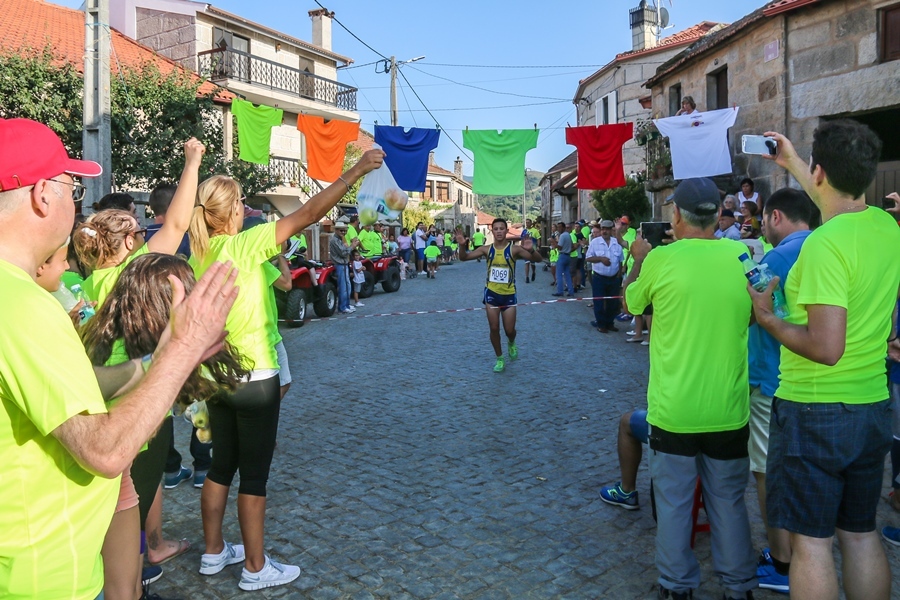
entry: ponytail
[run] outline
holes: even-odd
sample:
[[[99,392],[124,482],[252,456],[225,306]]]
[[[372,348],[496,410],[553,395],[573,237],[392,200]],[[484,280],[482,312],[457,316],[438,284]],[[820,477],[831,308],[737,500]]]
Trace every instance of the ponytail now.
[[[212,236],[226,233],[228,225],[232,222],[233,209],[234,205],[242,196],[242,190],[239,183],[227,176],[217,175],[206,180],[198,186],[197,198],[189,228],[189,236],[192,255],[202,262],[205,256],[209,251],[209,241]]]

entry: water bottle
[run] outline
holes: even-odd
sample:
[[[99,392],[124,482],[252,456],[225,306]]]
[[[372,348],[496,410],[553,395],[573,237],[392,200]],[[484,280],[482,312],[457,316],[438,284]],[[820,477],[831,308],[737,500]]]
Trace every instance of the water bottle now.
[[[72,294],[76,299],[78,301],[83,301],[83,305],[79,312],[82,324],[95,315],[95,310],[91,304],[91,300],[83,290],[80,284],[76,284],[71,287]]]
[[[747,253],[742,253],[739,258],[745,270],[745,275],[753,288],[760,292],[764,291],[774,276],[766,264],[758,265],[751,259]],[[780,287],[776,287],[773,293],[773,312],[778,318],[783,319],[787,317],[789,313],[783,292]]]
[[[78,301],[69,289],[65,285],[61,283],[57,291],[51,293],[61,304],[67,313],[72,310]]]

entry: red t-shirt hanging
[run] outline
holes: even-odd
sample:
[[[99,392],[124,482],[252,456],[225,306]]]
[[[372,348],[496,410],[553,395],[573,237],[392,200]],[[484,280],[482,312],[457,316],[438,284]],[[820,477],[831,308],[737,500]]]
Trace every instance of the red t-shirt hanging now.
[[[328,182],[335,182],[342,173],[347,143],[357,140],[360,123],[337,120],[332,120],[326,123],[322,117],[300,114],[298,118],[297,127],[306,137],[308,164],[308,173],[312,178]]]
[[[602,190],[623,187],[626,183],[623,166],[622,151],[623,144],[633,137],[633,122],[597,126],[566,127],[566,142],[577,148],[578,172],[577,189]]]

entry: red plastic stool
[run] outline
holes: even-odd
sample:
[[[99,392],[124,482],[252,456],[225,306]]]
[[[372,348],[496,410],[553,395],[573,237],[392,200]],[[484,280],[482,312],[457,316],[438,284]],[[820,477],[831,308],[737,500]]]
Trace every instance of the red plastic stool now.
[[[701,480],[698,475],[695,491],[691,515],[692,517],[691,548],[693,548],[695,544],[695,537],[697,533],[704,532],[710,532],[710,525],[708,522],[698,524],[698,518],[700,509],[703,508],[705,513],[705,506],[703,501]]]

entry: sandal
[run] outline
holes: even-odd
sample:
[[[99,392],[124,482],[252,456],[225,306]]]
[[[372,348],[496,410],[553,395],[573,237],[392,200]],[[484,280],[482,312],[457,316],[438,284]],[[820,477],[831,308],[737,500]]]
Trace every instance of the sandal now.
[[[149,561],[148,557],[148,561],[151,566],[156,566],[161,565],[187,552],[192,548],[191,543],[186,539],[181,539],[178,543],[178,548],[176,552],[170,555],[162,560],[157,562]]]

